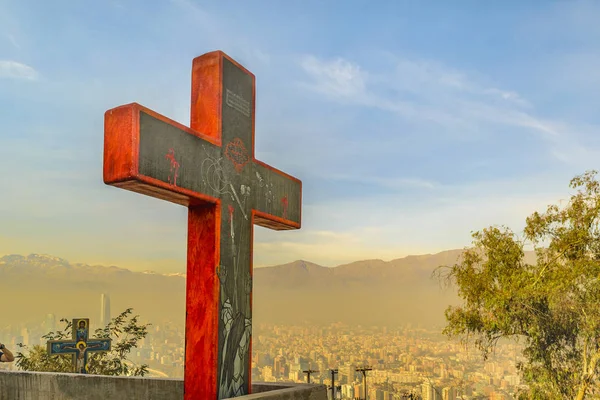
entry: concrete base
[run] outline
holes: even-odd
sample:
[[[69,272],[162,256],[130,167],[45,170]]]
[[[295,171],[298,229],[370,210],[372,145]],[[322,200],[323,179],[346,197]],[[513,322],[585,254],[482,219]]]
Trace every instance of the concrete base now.
[[[0,371],[0,400],[103,400],[107,399],[116,400],[131,400],[135,399],[152,400],[183,400],[183,380],[175,379],[144,378],[136,377],[118,377],[91,375],[33,372],[10,372]],[[252,383],[253,394],[236,398],[236,400],[253,400],[257,399],[272,400],[327,400],[327,391],[325,385],[303,384],[269,383],[258,383]]]

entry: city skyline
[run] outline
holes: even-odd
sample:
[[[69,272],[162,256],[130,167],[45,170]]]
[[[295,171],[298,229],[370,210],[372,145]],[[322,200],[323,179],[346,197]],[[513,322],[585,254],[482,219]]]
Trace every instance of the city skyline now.
[[[253,376],[259,381],[306,383],[305,368],[318,369],[311,377],[311,381],[331,387],[330,369],[337,369],[335,384],[343,400],[351,400],[365,392],[361,375],[356,369],[369,365],[367,390],[371,399],[397,400],[402,393],[416,393],[422,395],[422,400],[446,400],[443,394],[465,395],[469,398],[477,398],[476,394],[503,400],[510,399],[522,383],[515,366],[520,356],[515,343],[499,343],[496,353],[485,361],[474,348],[469,349],[458,341],[449,341],[436,330],[429,330],[410,324],[392,327],[380,326],[360,326],[338,323],[323,325],[281,325],[260,323],[254,327],[255,349],[252,361]],[[170,320],[151,325],[148,335],[131,354],[130,360],[136,363],[144,363],[150,366],[147,377],[182,379],[184,366],[184,327]],[[21,324],[5,327],[0,326],[0,335],[9,339],[7,343],[15,349],[20,342],[30,347],[46,343],[41,337],[48,329],[48,317],[45,324]],[[0,365],[0,370],[16,370],[15,364]]]
[[[254,263],[256,267],[306,259],[328,267],[372,257],[386,260],[468,246],[471,232],[497,223],[521,230],[526,216],[569,196],[568,179],[595,167],[600,144],[595,137],[600,79],[597,71],[600,5],[591,1],[555,2],[533,5],[513,1],[494,4],[471,2],[460,7],[436,1],[416,8],[405,2],[384,3],[367,8],[359,2],[294,4],[270,2],[259,5],[203,4],[191,0],[71,3],[64,1],[49,3],[26,1],[0,3],[0,107],[6,111],[0,120],[0,165],[5,171],[0,180],[6,194],[0,201],[0,254],[51,254],[77,262],[115,265],[135,270],[185,272],[186,249],[186,209],[102,185],[103,114],[109,108],[135,101],[188,125],[191,58],[219,48],[242,63],[257,76],[256,157],[301,179],[304,184],[302,229],[296,232],[273,232],[255,227]]]

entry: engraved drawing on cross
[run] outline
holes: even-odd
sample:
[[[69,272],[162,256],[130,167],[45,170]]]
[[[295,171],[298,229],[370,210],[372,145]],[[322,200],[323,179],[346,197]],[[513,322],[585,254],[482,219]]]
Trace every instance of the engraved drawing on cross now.
[[[251,159],[250,154],[243,141],[239,138],[233,138],[225,147],[225,156],[231,161],[234,166],[235,170],[239,173],[243,170],[245,166],[249,163]]]
[[[220,264],[218,265],[217,266],[217,275],[221,284],[225,284],[225,283],[227,279],[227,271],[226,267]]]
[[[268,212],[272,212],[272,206],[274,197],[273,190],[273,183],[264,179],[261,174],[256,170],[255,173],[259,183],[258,184],[261,188],[265,187],[265,195],[264,199],[265,203],[265,210]]]
[[[246,220],[248,220],[248,216],[244,209],[244,208],[236,191],[232,184],[230,182],[229,186],[231,190],[230,195],[231,193],[232,199],[233,200],[235,200],[240,208],[241,212],[242,212],[243,216]]]
[[[165,157],[170,163],[170,172],[168,178],[168,182],[176,186],[177,184],[177,179],[180,165],[178,161],[176,160],[175,156],[175,152],[173,148],[170,148],[168,152]]]
[[[259,182],[259,187],[261,187],[261,189],[264,185],[264,180],[261,175],[260,175],[258,171],[255,171],[255,174]]]
[[[229,293],[227,284],[227,266],[219,265],[217,271],[221,287],[221,297],[222,311],[220,316],[223,323],[223,332],[225,343],[222,349],[221,380],[219,387],[220,396],[227,396],[233,393],[240,396],[245,388],[244,375],[245,367],[243,363],[247,353],[251,334],[251,320],[239,309],[237,293]],[[223,167],[224,157],[214,158],[203,148],[207,156],[203,161],[201,165],[202,182],[215,192],[219,194],[229,194],[233,202],[237,205],[242,216],[245,220],[249,219],[245,209],[251,195],[251,186],[243,184],[239,186],[239,194],[235,187],[225,176]],[[229,204],[227,208],[231,252],[233,256],[233,271],[239,271],[240,255],[241,247],[237,246],[237,242],[242,242],[241,238],[236,240],[238,233],[235,228],[236,210]],[[244,276],[247,280],[243,290],[247,295],[252,291],[252,280],[248,270]],[[236,272],[230,279],[234,280],[234,288],[238,287],[237,283],[240,278]],[[229,371],[224,366],[234,365],[233,376],[228,376]]]
[[[272,212],[273,198],[274,197],[273,190],[273,183],[270,182],[266,184],[266,193],[265,195],[266,207],[267,212],[271,213]]]
[[[287,211],[289,203],[288,202],[288,198],[286,194],[285,196],[281,198],[281,202],[283,209],[283,218],[286,218],[287,220]]]
[[[229,300],[224,300],[221,316],[224,328],[225,344],[222,354],[222,362],[221,375],[228,378],[223,380],[220,386],[219,391],[220,396],[227,396],[232,393],[236,396],[243,395],[244,385],[244,375],[245,367],[243,361],[246,357],[249,347],[252,326],[251,325],[251,320],[247,318],[241,313],[234,314],[233,308]],[[224,368],[225,365],[234,365],[232,373]],[[235,352],[228,351],[228,347],[236,348]],[[233,376],[226,376],[229,372]]]
[[[252,291],[253,282],[252,280],[252,276],[248,270],[246,273],[246,285],[245,290],[246,294],[250,294]]]
[[[203,161],[201,165],[202,175],[202,182],[210,187],[214,191],[220,194],[229,193],[233,200],[237,203],[244,218],[248,221],[248,216],[233,185],[226,179],[223,170],[222,161],[223,163],[223,157],[216,159],[211,157],[204,147],[207,157]]]

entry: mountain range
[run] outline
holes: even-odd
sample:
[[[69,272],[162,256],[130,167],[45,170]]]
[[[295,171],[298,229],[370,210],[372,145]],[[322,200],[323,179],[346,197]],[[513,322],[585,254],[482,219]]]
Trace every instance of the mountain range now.
[[[458,301],[455,289],[442,287],[431,275],[436,266],[454,264],[463,250],[451,250],[431,255],[410,256],[390,261],[364,260],[333,267],[326,267],[302,260],[283,265],[255,269],[253,296],[254,324],[267,323],[319,323],[339,322],[368,325],[394,325],[408,323],[430,325],[444,323],[444,308]],[[99,318],[100,293],[110,294],[113,316],[130,306],[148,322],[170,322],[183,324],[185,316],[185,274],[161,274],[150,272],[136,272],[121,268],[71,263],[61,258],[45,255],[32,254],[28,256],[8,255],[0,258],[0,328],[12,323],[43,321],[47,313],[55,314],[58,318],[89,317],[92,323]]]

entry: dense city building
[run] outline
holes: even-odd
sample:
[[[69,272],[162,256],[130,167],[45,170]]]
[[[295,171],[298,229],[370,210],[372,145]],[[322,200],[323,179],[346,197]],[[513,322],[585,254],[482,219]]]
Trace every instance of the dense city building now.
[[[423,400],[488,399],[511,399],[521,383],[515,366],[521,350],[513,343],[499,343],[493,357],[485,361],[476,349],[448,339],[439,333],[441,329],[426,329],[407,326],[395,329],[380,327],[353,327],[341,324],[292,326],[259,324],[253,328],[252,376],[254,381],[281,382],[306,382],[306,374],[302,372],[310,369],[318,371],[311,374],[311,382],[327,384],[331,396],[331,369],[337,369],[334,382],[336,399],[351,400],[364,398],[363,376],[355,370],[362,365],[373,369],[366,373],[368,400],[409,398],[410,394]],[[168,321],[151,324],[147,336],[132,353],[130,359],[136,363],[147,363],[150,368],[149,376],[182,378],[184,361],[184,328]],[[16,326],[0,326],[0,337],[18,351],[18,342],[29,345],[45,344],[40,337],[56,327],[55,318],[50,313],[45,320]],[[5,364],[0,368],[15,369],[15,364]]]

